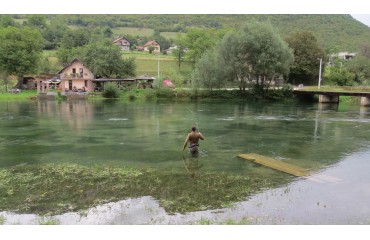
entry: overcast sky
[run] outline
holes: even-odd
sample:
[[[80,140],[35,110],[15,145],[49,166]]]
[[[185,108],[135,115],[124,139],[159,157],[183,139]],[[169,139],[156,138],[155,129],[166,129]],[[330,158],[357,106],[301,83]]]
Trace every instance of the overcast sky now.
[[[333,0],[321,1],[323,0],[299,0],[299,4],[294,0],[281,0],[277,1],[271,0],[219,0],[216,5],[213,0],[187,0],[185,4],[183,0],[163,0],[157,1],[154,5],[152,0],[140,0],[140,7],[136,4],[124,4],[124,1],[110,0],[101,1],[81,0],[76,1],[70,0],[48,0],[46,5],[44,0],[16,0],[12,1],[5,1],[0,8],[0,14],[92,14],[126,14],[130,13],[139,14],[350,14],[359,21],[370,27],[370,5],[369,0],[351,0],[350,3],[345,1],[340,1],[333,4]]]
[[[353,18],[354,17],[357,20],[361,22],[370,27],[370,14],[351,14]]]
[[[136,4],[127,4],[127,1],[109,0],[102,1],[96,0],[47,0],[15,0],[11,1],[5,1],[1,4],[0,13],[15,14],[13,13],[24,14],[61,14],[65,13],[70,14],[101,14],[105,13],[116,14],[125,14],[129,13],[142,14],[214,14],[312,14],[370,14],[369,0],[354,0],[348,1],[326,0],[281,0],[277,1],[271,0],[189,0],[185,1],[181,0],[161,0],[157,1],[149,0],[141,0]]]

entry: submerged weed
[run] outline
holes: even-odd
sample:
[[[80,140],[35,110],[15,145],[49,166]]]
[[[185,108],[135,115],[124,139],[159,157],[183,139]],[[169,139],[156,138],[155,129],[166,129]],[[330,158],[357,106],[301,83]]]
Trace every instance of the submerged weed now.
[[[203,225],[210,225],[214,223],[210,220],[208,219],[200,218],[202,219],[197,222],[194,224]]]
[[[5,223],[6,219],[4,216],[0,216],[0,225],[3,225]]]
[[[51,218],[43,218],[38,221],[39,225],[59,225],[60,223],[57,219]]]
[[[146,196],[151,196],[159,201],[161,206],[170,214],[206,210],[232,206],[233,203],[244,200],[249,196],[269,187],[278,185],[258,176],[253,177],[226,173],[199,173],[196,178],[190,178],[187,172],[168,171],[164,172],[153,169],[141,170],[119,167],[87,167],[74,164],[63,164],[57,165],[48,164],[44,165],[20,166],[0,170],[0,211],[15,211],[20,213],[57,214],[83,210],[101,204],[131,198]]]
[[[238,221],[231,219],[227,219],[226,221],[219,223],[222,225],[247,225],[251,224],[250,220],[248,218],[244,218],[242,219],[239,221]]]

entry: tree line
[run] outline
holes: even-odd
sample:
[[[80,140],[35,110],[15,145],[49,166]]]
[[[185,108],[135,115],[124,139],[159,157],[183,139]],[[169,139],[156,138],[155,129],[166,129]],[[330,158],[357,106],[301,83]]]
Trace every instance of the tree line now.
[[[261,91],[273,81],[277,76],[284,76],[288,83],[312,85],[316,83],[318,78],[319,59],[326,59],[329,53],[323,47],[312,32],[306,31],[293,32],[283,38],[278,29],[268,22],[255,22],[245,23],[242,27],[229,29],[201,28],[188,28],[186,35],[180,35],[172,42],[179,47],[173,53],[180,69],[182,60],[192,62],[194,69],[191,80],[196,86],[202,86],[211,89],[217,89],[225,86],[229,83],[236,83],[242,92],[252,83],[254,91]],[[109,27],[91,27],[74,30],[68,27],[62,18],[54,18],[49,21],[44,15],[30,15],[27,20],[21,24],[17,23],[11,16],[6,15],[0,17],[0,72],[5,80],[10,75],[17,75],[19,87],[24,75],[34,73],[47,71],[48,59],[42,56],[42,50],[53,46],[57,50],[56,54],[60,64],[65,64],[76,58],[80,59],[99,77],[113,77],[122,78],[135,75],[136,64],[133,58],[124,59],[120,48],[112,44],[112,32]],[[349,62],[335,60],[324,76],[327,82],[340,85],[355,84],[366,84],[369,77],[370,48],[368,44],[364,43],[355,59]],[[153,36],[160,38],[160,33],[156,30]]]
[[[326,52],[331,51],[358,51],[362,42],[368,41],[370,34],[368,27],[354,19],[350,15],[340,14],[265,14],[261,15],[257,14],[194,14],[153,14],[147,15],[137,14],[133,15],[127,14],[117,15],[113,14],[105,15],[74,14],[72,15],[67,14],[65,15],[43,15],[49,23],[62,22],[69,26],[75,26],[85,28],[109,28],[126,27],[149,28],[159,32],[187,32],[189,28],[238,29],[245,23],[252,22],[268,22],[277,28],[283,38],[293,32],[300,31],[308,31],[313,33],[318,40],[320,45]],[[9,17],[27,19],[31,15],[11,15]]]

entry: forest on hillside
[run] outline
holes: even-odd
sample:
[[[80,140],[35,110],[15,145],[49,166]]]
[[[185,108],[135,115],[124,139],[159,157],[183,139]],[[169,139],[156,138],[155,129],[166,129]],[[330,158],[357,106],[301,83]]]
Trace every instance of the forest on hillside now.
[[[70,26],[77,27],[108,27],[112,29],[128,27],[151,29],[156,32],[177,32],[182,33],[187,32],[187,29],[193,27],[199,27],[219,29],[235,29],[248,22],[258,21],[270,23],[279,30],[280,34],[284,37],[296,31],[309,31],[314,34],[322,48],[328,52],[349,51],[357,51],[363,42],[367,42],[370,37],[370,28],[353,18],[352,16],[343,14],[279,14],[267,14],[259,15],[255,14],[237,15],[210,14],[206,15],[190,14],[161,14],[141,15],[143,14],[120,15],[101,15],[77,15],[79,14],[67,15],[44,15],[49,21],[62,22]],[[27,19],[30,15],[10,15],[15,19]]]
[[[194,77],[198,74],[198,82],[211,80],[218,83],[209,88],[218,88],[228,79],[239,80],[243,78],[248,79],[254,76],[271,81],[275,77],[280,75],[293,84],[299,83],[310,84],[317,81],[319,59],[323,60],[326,82],[341,85],[359,85],[370,84],[370,28],[348,15],[226,15],[74,15],[66,14],[50,15],[0,15],[0,73],[5,76],[16,75],[20,84],[25,74],[36,73],[53,73],[76,58],[82,60],[99,77],[117,77],[121,78],[136,75],[138,69],[145,67],[146,72],[157,72],[159,58],[154,60],[151,57],[150,66],[144,64],[149,61],[140,55],[138,49],[153,39],[161,45],[161,55],[168,54],[167,49],[175,45],[169,60],[174,63],[170,70],[172,79],[177,79],[179,83],[189,82],[190,76]],[[119,35],[123,36],[130,41],[130,52],[125,52],[112,41]],[[350,61],[335,57],[335,53],[348,52],[356,52],[356,57]],[[270,69],[261,69],[266,72],[253,74],[247,71],[256,70],[258,64],[262,63],[261,59],[267,60],[263,65]],[[147,57],[153,55],[149,49]],[[184,71],[184,67],[192,70],[191,75],[189,70]],[[275,57],[275,62],[268,62]]]

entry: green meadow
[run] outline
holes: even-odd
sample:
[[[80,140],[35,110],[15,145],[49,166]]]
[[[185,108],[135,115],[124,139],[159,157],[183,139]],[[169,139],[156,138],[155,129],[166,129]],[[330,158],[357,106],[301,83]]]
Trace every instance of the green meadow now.
[[[113,35],[116,36],[120,35],[121,36],[128,36],[126,35],[137,36],[148,37],[153,35],[154,33],[154,29],[148,28],[144,28],[126,27],[119,27],[115,28],[112,28]],[[160,35],[167,39],[176,39],[177,35],[183,35],[186,33],[172,32],[161,32]]]
[[[159,55],[145,53],[141,52],[132,52],[128,53],[124,53],[124,58],[134,57],[136,60],[137,70],[136,68],[137,75],[141,75],[158,76],[158,64],[159,66],[159,75],[164,78],[170,78],[178,77],[182,77],[185,81],[187,77],[188,78],[192,70],[192,64],[189,62],[182,62],[180,68],[177,61],[173,55],[163,55],[157,56]]]
[[[174,78],[180,78],[183,80],[187,80],[189,77],[192,70],[192,63],[188,62],[182,62],[180,68],[176,59],[173,55],[164,55],[162,54],[159,56],[155,54],[151,54],[144,52],[131,51],[129,52],[122,52],[123,57],[126,58],[134,57],[137,67],[136,72],[136,76],[145,75],[156,77],[158,76],[158,62],[159,64],[159,71],[160,77],[173,79]],[[50,69],[59,69],[54,72],[57,72],[61,68],[58,64],[56,56],[56,50],[44,50],[42,55],[48,59],[50,64],[54,66]]]
[[[143,28],[125,27],[116,27],[118,28],[114,28],[110,29],[112,30],[114,36],[120,35],[123,36],[129,35],[136,36],[149,36],[153,35],[154,31],[153,29],[147,28]]]

